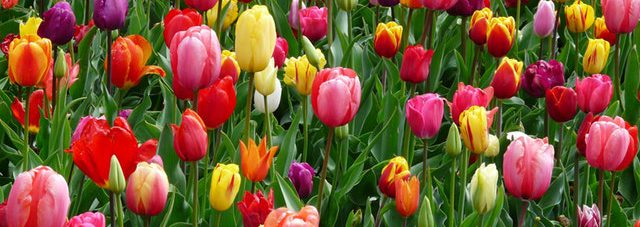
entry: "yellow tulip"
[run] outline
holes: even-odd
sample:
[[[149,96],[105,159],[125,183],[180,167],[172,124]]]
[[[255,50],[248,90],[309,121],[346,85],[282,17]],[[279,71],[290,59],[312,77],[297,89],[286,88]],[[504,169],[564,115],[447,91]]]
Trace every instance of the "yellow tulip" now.
[[[272,57],[267,66],[264,70],[254,73],[254,79],[255,77],[254,84],[257,91],[264,96],[270,95],[274,92],[276,85],[278,81],[277,76],[277,69],[274,64],[274,60]]]
[[[588,45],[585,53],[583,59],[583,63],[584,71],[590,74],[598,74],[603,70],[606,65],[610,50],[610,45],[608,41],[601,39],[589,39]]]
[[[460,120],[459,118],[461,132],[461,136],[466,147],[474,153],[477,154],[482,154],[487,148],[489,144],[488,123],[487,112],[485,108],[480,106],[472,106],[460,114]]]
[[[500,151],[500,142],[496,135],[489,135],[489,144],[487,148],[484,152],[484,156],[489,157],[494,157],[498,155]]]
[[[275,48],[276,40],[276,34],[275,23],[266,6],[262,5],[254,5],[252,8],[245,11],[241,14],[236,24],[235,37],[235,47],[237,59],[241,69],[250,72],[259,72],[266,68]]]
[[[38,37],[39,37],[37,33],[39,27],[43,20],[41,18],[37,17],[29,17],[26,23],[20,23],[19,28],[20,36],[23,37],[29,35],[34,35]]]
[[[210,195],[209,199],[210,201],[211,207],[219,211],[225,211],[232,205],[239,190],[241,182],[241,178],[239,172],[239,166],[235,164],[222,164],[218,163],[213,172],[210,189]]]
[[[237,0],[222,0],[223,4],[221,10],[224,16],[223,23],[223,30],[227,30],[230,26],[238,17],[238,5]],[[218,1],[213,8],[207,11],[207,23],[210,27],[214,27],[218,16],[217,14],[218,8],[218,4],[222,1]],[[225,14],[224,9],[229,5]]]
[[[495,164],[490,164],[485,166],[485,163],[482,163],[480,167],[476,171],[472,178],[470,185],[471,191],[471,198],[473,205],[474,209],[480,214],[485,214],[490,211],[494,208],[497,194],[497,183],[499,175],[497,170]]]
[[[284,81],[287,85],[294,86],[300,95],[310,95],[313,82],[318,69],[310,63],[306,55],[303,56],[298,58],[292,57],[286,60],[284,69],[285,73]],[[321,58],[320,59],[319,66],[323,68],[326,63],[326,60],[319,49],[316,49],[316,53],[320,54]]]
[[[29,87],[38,85],[48,75],[52,61],[52,45],[50,40],[45,38],[40,38],[35,35],[26,35],[12,41],[9,47],[9,55],[11,56],[8,60],[8,72],[10,81],[21,86]]]
[[[565,6],[565,12],[567,23],[567,27],[570,32],[576,33],[580,33],[585,31],[589,29],[593,24],[595,19],[595,15],[593,7],[581,1],[577,0],[572,4],[568,6]]]

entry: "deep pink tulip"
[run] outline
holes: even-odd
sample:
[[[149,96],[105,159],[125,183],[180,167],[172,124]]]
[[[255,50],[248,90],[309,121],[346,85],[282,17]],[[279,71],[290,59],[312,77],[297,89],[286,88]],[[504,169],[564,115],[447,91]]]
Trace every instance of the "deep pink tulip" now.
[[[194,26],[184,31],[176,33],[173,38],[170,47],[170,55],[173,74],[173,87],[177,97],[181,99],[191,99],[194,93],[199,90],[207,87],[214,83],[219,77],[221,65],[221,51],[219,42],[215,32],[205,25]]]
[[[541,139],[533,139],[527,135],[523,135],[512,142],[508,147],[504,155],[503,164],[504,181],[507,190],[514,196],[522,199],[533,200],[540,199],[549,187],[551,180],[554,163],[554,149],[552,145],[548,144],[547,138]]]
[[[70,203],[69,193],[67,184],[64,178],[48,166],[40,166],[22,173],[17,176],[9,194],[6,207],[7,217],[6,223],[10,226],[20,227],[33,226],[64,226],[67,220],[67,214]]]
[[[185,0],[185,5],[186,3],[189,7],[194,8],[202,12],[202,11],[206,11],[213,8],[213,6],[219,1],[217,0]]]
[[[288,52],[288,44],[287,40],[281,37],[276,38],[276,43],[274,51],[272,56],[274,59],[275,66],[281,69],[286,59]]]
[[[439,131],[442,121],[444,110],[444,102],[442,98],[440,98],[438,94],[430,93],[416,96],[407,101],[405,108],[407,121],[412,131],[415,136],[422,139],[429,138],[433,138]]]
[[[422,4],[427,8],[433,10],[447,10],[454,6],[458,1],[459,0],[422,0]]]
[[[408,46],[404,53],[402,62],[400,70],[400,78],[404,81],[415,83],[420,83],[424,82],[428,78],[430,70],[430,66],[431,62],[434,52],[433,50],[426,50],[420,45],[413,46]]]
[[[307,37],[312,41],[317,41],[325,37],[327,33],[327,18],[328,12],[326,7],[319,8],[316,6],[311,6],[313,7],[306,8],[299,11],[299,20],[300,25],[303,35]]]
[[[190,109],[187,109],[182,116],[182,121],[180,127],[174,124],[172,125],[174,140],[174,149],[181,160],[186,161],[197,161],[203,158],[206,154],[208,143],[206,128],[205,124],[198,114]]]
[[[585,137],[586,151],[586,159],[591,166],[602,170],[611,171],[620,171],[626,169],[632,162],[637,153],[638,137],[637,139],[638,130],[636,126],[632,127],[620,117],[611,118],[607,116],[602,116],[596,121],[592,123],[588,132]]]
[[[543,38],[549,36],[552,32],[556,23],[555,22],[556,15],[555,14],[555,7],[553,2],[548,0],[541,0],[538,5],[534,17],[534,31],[537,36]]]
[[[87,212],[80,214],[71,218],[66,225],[66,227],[105,227],[106,225],[105,217],[102,213],[98,212]]]
[[[358,110],[361,99],[361,87],[359,79],[355,71],[348,68],[336,67],[338,68],[329,68],[318,72],[313,82],[311,98],[313,110],[318,119],[329,127],[338,127],[346,124],[353,119]]]
[[[613,93],[613,89],[612,82],[609,76],[601,74],[595,74],[581,80],[577,77],[575,88],[577,94],[578,100],[578,105],[581,110],[586,113],[593,112],[591,113],[597,114],[602,113],[608,106],[612,98]]]
[[[454,94],[452,101],[449,105],[451,112],[452,118],[455,123],[459,125],[459,115],[465,110],[472,106],[481,106],[487,108],[493,97],[494,93],[493,87],[490,86],[484,89],[476,88],[470,85],[466,85],[462,82],[459,82],[457,91]]]
[[[616,34],[632,32],[635,29],[639,19],[640,19],[640,0],[602,0],[601,2],[602,10],[605,20],[606,25],[609,31]]]

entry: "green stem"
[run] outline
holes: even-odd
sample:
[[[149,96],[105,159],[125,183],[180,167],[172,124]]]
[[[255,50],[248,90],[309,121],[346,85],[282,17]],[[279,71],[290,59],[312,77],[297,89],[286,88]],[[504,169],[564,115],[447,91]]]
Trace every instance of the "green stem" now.
[[[517,225],[520,227],[524,226],[525,218],[526,218],[527,210],[529,204],[528,200],[524,200],[522,205],[521,208],[521,212],[519,220],[519,224]]]
[[[555,153],[555,157],[556,161],[561,162],[562,156],[562,152],[563,152],[562,148],[563,138],[563,123],[559,123],[559,140],[557,146],[557,150]]]
[[[72,66],[75,62],[75,55],[74,50],[73,41],[69,41],[67,45],[68,45],[67,48],[70,55],[71,62]]]
[[[382,212],[381,212],[388,198],[387,196],[383,195],[383,197],[381,201],[380,202],[379,209],[378,209],[374,223],[374,227],[379,227],[382,220]]]
[[[547,111],[546,108],[545,108],[543,112],[544,116],[544,131],[543,133],[544,137],[548,137],[549,133],[549,116]],[[545,104],[546,106],[546,103]]]
[[[575,71],[578,76],[581,76],[581,73],[579,73],[579,69],[580,65],[579,60],[580,51],[579,53],[580,45],[580,38],[579,34],[581,33],[574,33],[573,36],[574,36],[575,48],[575,54],[574,63]]]
[[[113,40],[111,32],[111,30],[106,30],[107,40],[107,78],[106,82],[107,84],[107,93],[110,93],[112,89],[111,79],[112,63],[112,50],[111,52]]]
[[[590,190],[589,184],[590,186],[591,170],[591,169],[589,165],[586,165],[586,174],[584,183],[582,183],[584,186],[584,190],[582,190],[582,202],[583,200],[585,204],[586,203],[588,198],[588,193],[586,192]]]
[[[349,45],[354,45],[353,40],[353,27],[352,23],[353,18],[352,13],[353,12],[349,11],[347,13],[348,21],[348,35]],[[353,57],[353,48],[350,53],[349,53],[347,66],[349,67],[353,67],[354,62]]]
[[[409,125],[407,120],[405,119],[404,128],[403,139],[402,150],[402,154],[408,161],[409,159],[409,149],[410,131]],[[417,84],[412,83],[411,86],[410,91],[408,95],[408,100],[412,97],[415,92]]]
[[[118,221],[119,227],[124,227],[124,215],[122,202],[120,193],[116,193],[115,195],[116,205],[117,205]]]
[[[499,99],[497,99],[498,107],[498,112],[497,121],[498,119],[497,126],[497,134],[498,138],[501,138],[502,136],[502,121],[503,105],[503,101]]]
[[[521,0],[517,0],[516,17],[515,37],[514,43],[515,48],[515,52],[514,53],[517,59],[519,48],[518,40],[519,34],[520,23],[521,5]]]
[[[449,193],[449,214],[448,219],[449,227],[454,227],[455,225],[455,187],[456,167],[456,162],[457,162],[456,158],[453,158],[451,171],[451,175]]]
[[[328,162],[330,158],[330,153],[332,142],[332,141],[334,134],[334,128],[329,127],[328,131],[328,135],[327,136],[325,149],[323,163],[319,185],[318,192],[318,198],[317,205],[319,212],[322,212],[322,202],[324,186],[325,180],[326,178]]]
[[[333,64],[333,55],[331,49],[331,48],[333,41],[333,0],[328,0],[327,3],[328,16],[327,35],[328,52],[327,53],[327,66],[332,66]]]
[[[217,10],[216,20],[214,24],[215,28],[214,28],[219,36],[221,37],[222,31],[223,23],[221,20],[225,19],[224,18],[221,14],[222,5],[223,1],[221,0],[219,0],[217,4],[218,5]]]
[[[426,182],[426,189],[427,195],[431,204],[432,204],[432,207],[435,207],[434,203],[435,201],[433,195],[433,187],[431,173],[430,167],[428,161],[428,145],[429,143],[427,139],[423,139],[423,182]]]
[[[88,25],[90,20],[89,18],[91,14],[90,0],[85,0],[84,3],[85,10],[84,13],[84,25]]]
[[[466,66],[467,58],[467,49],[466,51],[467,45],[467,37],[468,39],[467,30],[467,24],[468,18],[466,17],[462,17],[462,22],[460,26],[460,35],[462,50],[461,48],[463,60]]]
[[[254,90],[254,74],[250,72],[248,74],[249,78],[248,85],[247,100],[245,110],[246,117],[245,120],[245,124],[244,133],[245,131],[244,137],[247,144],[250,138],[250,131],[251,111],[251,107]]]
[[[573,197],[573,201],[576,206],[578,206],[581,204],[580,201],[580,167],[579,165],[580,155],[578,151],[575,152],[574,161],[574,177],[573,188],[574,192]],[[576,211],[575,216],[575,220],[579,220],[578,214]]]
[[[191,163],[191,172],[193,180],[192,179],[193,186],[192,191],[193,189],[192,200],[193,209],[192,218],[192,226],[197,227],[198,225],[199,220],[198,215],[199,210],[198,191],[198,162],[196,161]]]
[[[271,142],[270,123],[270,111],[268,108],[268,100],[267,96],[263,96],[263,99],[265,108],[264,119],[265,131],[265,135],[267,142],[267,146],[270,147],[271,147]]]
[[[110,209],[110,218],[111,226],[116,226],[116,215],[115,211],[116,207],[115,197],[113,192],[109,192],[110,201],[109,205]]]
[[[460,218],[464,218],[465,208],[465,203],[466,195],[465,191],[467,178],[467,174],[469,155],[469,150],[465,149],[462,162],[462,170],[461,187],[460,194],[461,194],[460,198],[459,207],[458,207],[460,215],[459,216]]]
[[[150,227],[151,225],[151,216],[145,216],[143,217],[144,221],[144,227]]]
[[[29,134],[30,112],[30,97],[32,93],[33,89],[32,87],[27,87],[26,90],[26,94],[27,96],[25,100],[25,105],[24,126],[24,137],[23,158],[23,171],[28,171],[30,168],[30,163],[29,150],[30,144],[29,140],[30,132]]]
[[[219,227],[220,225],[220,221],[222,218],[222,212],[218,211],[217,210],[217,214],[216,227]]]
[[[305,95],[302,102],[303,108],[303,127],[304,137],[303,154],[302,161],[305,162],[307,161],[308,145],[308,119],[308,97],[309,96]]]
[[[621,35],[616,35],[616,42],[617,44],[615,49],[616,49],[614,57],[615,67],[614,85],[615,89],[615,95],[618,100],[621,100],[621,89],[620,85],[621,77],[622,76],[620,72],[620,51],[622,44],[621,45],[619,36]]]
[[[615,182],[616,178],[616,172],[611,172],[611,178],[610,185],[608,201],[609,199],[609,205],[607,209],[607,227],[611,226],[611,222],[612,222],[611,218],[612,206],[618,201],[615,201],[613,196],[614,192]]]
[[[476,45],[474,54],[473,61],[471,67],[471,71],[470,78],[468,84],[474,86],[475,77],[478,60],[480,54],[482,50],[482,46]]]
[[[403,34],[401,40],[401,44],[402,48],[400,49],[404,50],[407,47],[408,43],[408,38],[410,35],[412,18],[414,9],[410,8],[408,14],[407,22],[405,27],[403,30]]]
[[[598,194],[598,205],[599,209],[605,208],[603,206],[603,198],[604,180],[604,170],[599,170],[599,178],[598,185],[599,183]]]

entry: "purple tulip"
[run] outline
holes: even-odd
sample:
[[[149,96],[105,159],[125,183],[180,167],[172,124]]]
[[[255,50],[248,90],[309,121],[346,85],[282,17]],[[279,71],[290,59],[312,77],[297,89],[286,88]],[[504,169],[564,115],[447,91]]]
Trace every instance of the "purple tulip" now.
[[[389,7],[395,6],[395,5],[399,4],[399,0],[378,0],[379,5]]]
[[[596,227],[601,226],[601,218],[599,208],[594,204],[590,207],[583,205],[582,209],[578,209],[578,226],[581,227]]]
[[[290,12],[288,16],[288,21],[290,26],[295,30],[297,30],[299,26],[299,10],[307,8],[306,7],[304,3],[305,2],[301,2],[298,0],[292,0],[290,8]],[[298,4],[302,4],[301,6]]]
[[[94,0],[94,10],[93,19],[96,26],[101,29],[106,30],[115,30],[124,27],[128,10],[128,0]]]
[[[293,184],[300,197],[306,197],[310,195],[312,191],[313,187],[313,177],[315,174],[314,170],[309,164],[304,162],[300,163],[294,161],[291,165],[288,174],[289,179]]]
[[[480,10],[485,7],[484,0],[458,0],[456,4],[448,10],[447,11],[448,14],[456,16],[471,16],[475,10]]]
[[[544,97],[547,90],[552,88],[556,86],[560,86],[565,83],[564,74],[564,67],[562,63],[555,60],[551,60],[547,62],[543,60],[540,60],[528,66],[524,73],[522,82],[522,86],[525,91],[530,95],[536,98]]]
[[[134,111],[131,109],[126,109],[119,111],[118,116],[119,117],[121,117],[125,119],[129,119],[128,118],[131,114]]]
[[[68,43],[73,37],[76,23],[76,19],[74,14],[69,3],[62,1],[57,3],[43,14],[43,21],[38,29],[38,35],[49,39],[56,45],[62,45]]]
[[[534,31],[536,35],[542,38],[549,36],[552,32],[554,28],[555,24],[555,10],[554,3],[550,1],[546,0],[541,0],[538,5],[537,10],[534,16]]]

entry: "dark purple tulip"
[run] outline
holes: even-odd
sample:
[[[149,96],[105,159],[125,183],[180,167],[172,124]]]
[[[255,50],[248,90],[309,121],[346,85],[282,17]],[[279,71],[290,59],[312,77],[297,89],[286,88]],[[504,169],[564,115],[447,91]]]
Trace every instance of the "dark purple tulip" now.
[[[93,19],[96,26],[101,29],[106,30],[115,30],[124,27],[126,17],[128,10],[128,0],[94,0],[94,10]]]
[[[313,187],[313,177],[315,173],[314,169],[307,163],[304,162],[300,163],[294,161],[291,165],[288,174],[290,180],[293,184],[299,196],[303,198],[308,196],[311,194]]]
[[[57,3],[43,14],[43,21],[39,27],[37,32],[39,36],[44,37],[49,39],[56,45],[62,45],[68,43],[73,37],[75,31],[76,19],[71,7],[70,4],[65,1],[62,1]]]
[[[522,86],[525,91],[530,95],[536,98],[540,98],[545,96],[546,90],[550,89],[556,86],[560,86],[564,85],[565,81],[564,76],[564,67],[562,63],[555,60],[551,60],[547,62],[543,60],[540,60],[528,66],[525,71],[522,80]]]
[[[389,7],[395,6],[395,5],[399,4],[399,0],[378,0],[379,5]]]
[[[476,10],[480,10],[484,8],[485,8],[484,0],[458,0],[458,1],[453,7],[448,10],[447,11],[448,14],[456,16],[471,16]]]

